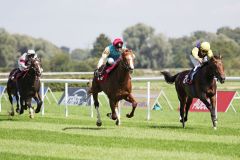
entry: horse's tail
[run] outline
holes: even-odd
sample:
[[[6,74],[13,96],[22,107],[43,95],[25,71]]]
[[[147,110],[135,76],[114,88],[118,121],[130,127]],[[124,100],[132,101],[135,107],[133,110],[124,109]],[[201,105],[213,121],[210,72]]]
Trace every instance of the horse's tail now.
[[[92,80],[89,80],[89,82],[87,82],[88,90],[87,92],[89,95],[92,94]]]
[[[173,84],[174,83],[176,78],[179,74],[179,73],[173,76],[169,73],[169,72],[165,71],[160,72],[164,75],[164,78],[167,83]]]

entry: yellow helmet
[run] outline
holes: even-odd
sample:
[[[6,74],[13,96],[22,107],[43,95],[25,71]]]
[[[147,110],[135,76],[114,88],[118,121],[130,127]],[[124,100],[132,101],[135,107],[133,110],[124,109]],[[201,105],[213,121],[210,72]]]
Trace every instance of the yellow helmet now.
[[[202,42],[200,46],[201,50],[208,52],[210,50],[210,46],[209,42]]]

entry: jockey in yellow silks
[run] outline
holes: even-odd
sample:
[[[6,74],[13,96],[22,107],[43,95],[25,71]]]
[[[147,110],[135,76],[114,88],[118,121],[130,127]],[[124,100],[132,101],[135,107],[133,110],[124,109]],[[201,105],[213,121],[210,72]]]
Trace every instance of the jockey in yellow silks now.
[[[202,66],[203,63],[208,61],[209,59],[213,57],[213,53],[210,47],[210,43],[208,42],[198,42],[196,46],[192,49],[192,53],[190,57],[190,58],[194,65],[194,68],[189,72],[187,80],[187,82],[185,83],[192,84],[193,77],[200,66]]]
[[[121,38],[117,38],[115,39],[114,39],[113,43],[105,48],[99,61],[97,66],[97,70],[95,71],[95,75],[101,79],[101,76],[104,74],[106,67],[111,66],[116,64],[118,60],[121,55],[121,54],[126,48],[127,47],[123,46],[123,40]],[[105,67],[103,67],[101,71],[99,71],[100,67],[105,64],[106,64]],[[110,70],[106,72],[108,73],[112,70]]]

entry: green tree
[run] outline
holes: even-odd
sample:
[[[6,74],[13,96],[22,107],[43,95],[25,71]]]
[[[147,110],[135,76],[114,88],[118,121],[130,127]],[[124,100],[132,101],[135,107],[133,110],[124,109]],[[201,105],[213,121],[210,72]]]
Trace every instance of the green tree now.
[[[106,47],[111,44],[111,40],[104,34],[103,33],[99,35],[96,39],[93,45],[93,48],[91,52],[92,57],[101,57],[101,55],[105,48]]]
[[[165,36],[161,34],[158,35],[154,36],[152,36],[147,42],[148,44],[144,47],[142,48],[142,52],[146,54],[145,57],[146,59],[147,57],[150,62],[147,68],[159,69],[164,67],[168,67],[171,62],[172,59],[171,44],[170,44]]]
[[[228,27],[222,27],[218,29],[217,32],[218,35],[223,34],[230,38],[234,40],[238,43],[239,46],[240,44],[240,27],[238,27],[234,29],[232,29]]]
[[[85,50],[83,49],[76,49],[72,51],[71,54],[71,59],[74,60],[84,60],[89,58],[90,56],[90,51],[86,49]]]
[[[136,53],[136,59],[135,66],[138,68],[148,68],[151,66],[149,57],[148,56],[149,52],[145,50],[148,48],[148,43],[151,37],[154,36],[154,29],[151,27],[141,23],[139,23],[124,30],[123,34],[123,38],[126,43],[127,48],[129,48],[135,51]]]

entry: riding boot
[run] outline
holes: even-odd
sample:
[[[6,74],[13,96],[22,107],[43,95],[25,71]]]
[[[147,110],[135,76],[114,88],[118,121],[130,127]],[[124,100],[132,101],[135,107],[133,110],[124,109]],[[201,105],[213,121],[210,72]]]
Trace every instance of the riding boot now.
[[[186,82],[188,84],[192,84],[192,78],[193,70],[195,69],[192,69],[188,74],[188,76]]]
[[[105,69],[106,71],[107,65],[104,65],[101,69],[101,70],[100,72],[98,68],[98,72],[97,76],[98,80],[102,80],[105,73],[106,73]]]

